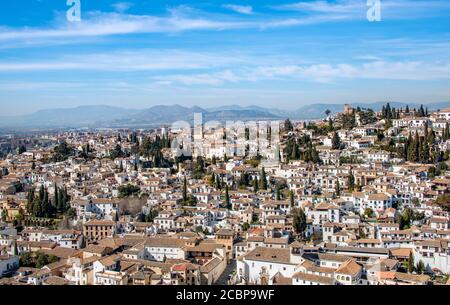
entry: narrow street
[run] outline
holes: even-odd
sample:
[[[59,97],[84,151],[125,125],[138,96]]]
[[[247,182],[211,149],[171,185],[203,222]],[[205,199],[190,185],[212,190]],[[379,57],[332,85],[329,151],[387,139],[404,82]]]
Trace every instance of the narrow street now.
[[[226,268],[214,285],[227,285],[229,276],[232,272],[236,270],[236,259],[235,261],[234,259],[230,261],[230,265],[229,263]]]

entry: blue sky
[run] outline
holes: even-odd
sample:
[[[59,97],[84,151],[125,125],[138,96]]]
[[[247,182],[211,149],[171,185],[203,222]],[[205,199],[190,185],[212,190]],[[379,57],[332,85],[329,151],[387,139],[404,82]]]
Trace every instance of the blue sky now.
[[[367,0],[294,0],[188,1],[134,0],[125,1],[81,0],[81,22],[69,22],[66,17],[68,7],[65,0],[25,0],[3,2],[0,14],[0,115],[22,114],[45,108],[98,104],[139,108],[160,104],[200,105],[204,107],[231,104],[254,105],[277,108],[295,109],[303,105],[317,102],[326,103],[392,101],[425,103],[450,100],[450,0],[381,0],[381,22],[367,21]]]

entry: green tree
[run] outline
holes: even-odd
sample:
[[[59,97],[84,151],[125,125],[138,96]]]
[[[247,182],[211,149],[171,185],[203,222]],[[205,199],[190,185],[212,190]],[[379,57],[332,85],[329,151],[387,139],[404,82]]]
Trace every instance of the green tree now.
[[[444,128],[443,133],[442,139],[444,142],[448,140],[450,138],[449,125],[450,124],[446,124]]]
[[[340,186],[339,179],[337,179],[335,187],[335,192],[336,196],[340,196],[341,194],[341,190]]]
[[[422,274],[425,272],[425,266],[423,261],[421,260],[420,260],[417,265],[417,273]]]
[[[58,259],[56,256],[52,255],[48,255],[39,251],[36,254],[35,262],[36,266],[36,268],[40,268],[39,269],[47,265],[58,261]]]
[[[348,190],[351,192],[353,192],[355,188],[355,178],[352,172],[351,171],[348,177]]]
[[[2,222],[6,222],[7,218],[7,214],[6,209],[2,209],[1,216],[0,218]]]
[[[369,218],[373,217],[374,216],[374,212],[373,209],[369,208],[366,208],[364,211],[364,215]]]
[[[54,193],[53,204],[58,212],[60,212],[62,210],[60,201],[60,198],[57,186],[55,182],[54,189]]]
[[[53,149],[53,153],[51,159],[50,157],[50,161],[55,162],[61,162],[67,160],[69,157],[74,155],[74,149],[68,145],[64,140],[63,142],[58,145]]]
[[[300,235],[303,236],[304,232],[305,231],[307,226],[306,219],[306,215],[303,210],[302,208],[294,208],[292,209],[293,223],[293,227],[295,232]]]
[[[293,130],[293,126],[290,120],[291,119],[286,119],[284,123],[284,130],[288,132]]]
[[[131,197],[138,194],[140,191],[140,187],[136,185],[128,184],[127,185],[123,185],[119,186],[118,190],[119,192],[119,198],[122,198]]]
[[[448,193],[438,196],[436,200],[435,201],[436,204],[440,206],[443,210],[448,211],[450,211],[450,193]]]
[[[340,149],[341,145],[341,143],[339,135],[338,136],[337,132],[334,132],[332,140],[332,149]]]
[[[213,172],[208,178],[208,185],[213,186],[215,183],[215,175]]]
[[[116,144],[115,148],[110,152],[110,158],[113,160],[117,158],[123,157],[126,155],[123,152],[120,144]]]
[[[268,186],[266,174],[264,167],[263,167],[261,171],[260,184],[260,189],[266,190]]]
[[[414,257],[412,252],[411,250],[408,258],[407,267],[408,273],[413,273],[414,271]]]
[[[232,208],[232,207],[229,195],[229,189],[228,184],[226,184],[225,189],[225,204],[227,209],[231,210]]]
[[[33,267],[34,265],[33,257],[32,256],[31,252],[25,252],[21,254],[19,258],[19,262],[20,266],[25,267]]]
[[[183,183],[183,187],[182,194],[183,202],[186,202],[187,200],[187,180],[185,175],[184,178]]]
[[[256,194],[257,193],[259,189],[258,186],[258,179],[256,176],[253,180],[253,190]]]

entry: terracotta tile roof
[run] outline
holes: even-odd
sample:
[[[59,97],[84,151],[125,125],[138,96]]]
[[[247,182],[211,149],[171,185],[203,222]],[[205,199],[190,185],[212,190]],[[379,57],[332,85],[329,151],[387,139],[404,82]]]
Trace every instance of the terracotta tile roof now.
[[[340,266],[336,271],[336,273],[349,275],[354,277],[355,276],[362,270],[362,267],[357,263],[353,260],[349,260]]]
[[[311,282],[319,283],[325,285],[333,285],[334,283],[334,278],[312,274],[300,272],[298,272],[293,275],[293,279],[303,280]]]
[[[269,262],[288,264],[292,264],[290,261],[290,250],[288,249],[269,248],[265,247],[256,247],[256,248],[244,256],[246,260],[264,261]]]

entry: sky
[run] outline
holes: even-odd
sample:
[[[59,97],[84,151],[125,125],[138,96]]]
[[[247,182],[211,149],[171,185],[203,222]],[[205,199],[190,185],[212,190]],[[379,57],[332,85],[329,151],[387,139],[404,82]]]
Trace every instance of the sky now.
[[[378,7],[375,0],[252,0],[191,1],[133,0],[126,1],[80,0],[80,11],[75,0],[22,0],[18,1],[3,1],[0,11],[0,116],[26,114],[40,109],[95,105],[106,105],[137,108],[174,104],[207,107],[237,104],[286,109],[295,109],[311,103],[364,103],[388,101],[424,103],[450,101],[450,0],[380,0],[380,21],[369,17]]]

